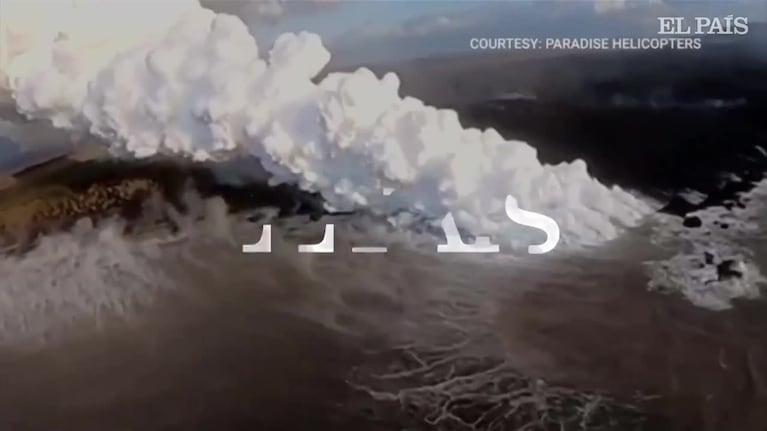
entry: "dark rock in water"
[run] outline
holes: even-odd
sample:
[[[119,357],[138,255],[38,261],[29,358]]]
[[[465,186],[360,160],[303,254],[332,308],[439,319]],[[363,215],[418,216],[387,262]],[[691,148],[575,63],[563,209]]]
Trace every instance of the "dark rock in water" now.
[[[700,227],[702,226],[702,222],[700,218],[696,216],[689,216],[685,218],[683,222],[683,226],[690,228],[695,228]]]
[[[670,214],[684,215],[695,210],[698,207],[684,198],[680,196],[673,196],[669,201],[664,208],[664,211]]]
[[[713,254],[708,252],[704,252],[704,256],[705,262],[708,266],[709,265],[713,264],[714,260],[714,256]]]
[[[741,279],[744,275],[742,271],[739,267],[739,261],[732,259],[728,259],[723,261],[717,265],[717,270],[719,282],[720,281],[736,277]]]
[[[729,224],[727,223],[720,223],[720,227],[723,229],[727,229],[729,228]]]

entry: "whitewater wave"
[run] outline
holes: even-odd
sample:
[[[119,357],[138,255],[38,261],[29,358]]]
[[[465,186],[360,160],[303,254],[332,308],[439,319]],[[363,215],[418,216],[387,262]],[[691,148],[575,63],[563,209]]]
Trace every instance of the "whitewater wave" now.
[[[749,191],[741,194],[736,198],[740,205],[719,205],[691,212],[683,218],[671,215],[656,215],[658,225],[654,228],[651,240],[655,244],[675,252],[669,259],[648,261],[647,265],[651,278],[649,284],[650,288],[666,292],[678,292],[695,305],[715,310],[731,309],[733,299],[759,299],[767,282],[762,272],[764,268],[758,252],[765,237],[764,228],[760,223],[767,209],[764,204],[767,193],[767,181],[763,180]]]
[[[152,223],[153,211],[147,211],[141,219],[131,223],[131,234],[126,234],[126,222],[115,217],[95,224],[89,219],[81,219],[72,230],[41,237],[32,249],[22,254],[4,256],[0,265],[0,346],[38,345],[53,342],[73,334],[82,335],[145,319],[168,302],[177,306],[191,300],[207,302],[243,290],[261,305],[267,304],[339,332],[365,334],[377,333],[391,336],[421,334],[418,339],[427,340],[429,331],[438,331],[441,320],[426,314],[435,304],[427,305],[429,298],[447,302],[462,301],[471,308],[491,300],[485,289],[466,289],[466,283],[457,281],[476,271],[462,271],[457,264],[448,272],[432,250],[414,247],[413,233],[393,234],[382,220],[363,217],[334,217],[313,222],[302,216],[277,219],[277,209],[264,208],[252,213],[232,215],[223,200],[217,197],[204,199],[190,191],[184,198],[188,213],[173,215],[173,223],[179,230],[174,233]],[[298,244],[315,242],[321,237],[326,221],[337,225],[336,253],[326,256],[297,253]],[[392,248],[387,260],[393,266],[402,265],[410,259],[418,259],[419,265],[404,266],[400,275],[393,275],[375,259],[381,256],[361,256],[350,253],[353,246],[372,243]],[[241,253],[242,244],[260,238],[264,223],[273,223],[272,253],[259,255]],[[429,278],[431,286],[404,288],[408,274]],[[402,317],[401,325],[392,325],[392,314]],[[419,241],[423,247],[430,241],[425,236]],[[495,267],[491,262],[484,262],[484,269]],[[461,265],[476,265],[466,260]],[[436,248],[430,235],[432,249]]]
[[[90,3],[63,16],[72,18],[57,27],[60,36],[28,47],[8,62],[9,83],[20,112],[30,117],[50,119],[56,126],[84,130],[107,139],[114,152],[144,157],[159,153],[181,154],[199,159],[222,159],[239,152],[257,156],[275,184],[289,182],[309,191],[321,193],[329,209],[343,211],[362,209],[390,217],[394,225],[410,224],[412,216],[394,216],[405,212],[436,223],[451,211],[458,226],[474,234],[489,234],[503,238],[525,238],[528,246],[540,232],[514,227],[504,216],[505,197],[512,194],[522,208],[548,215],[560,224],[562,245],[596,244],[614,238],[652,210],[648,204],[617,187],[607,187],[591,177],[583,160],[552,166],[540,164],[535,149],[523,142],[505,140],[494,130],[463,129],[455,111],[435,109],[414,98],[399,96],[399,78],[391,73],[379,78],[366,68],[350,73],[332,73],[317,84],[312,81],[331,59],[318,36],[308,33],[281,35],[264,60],[256,42],[240,19],[201,8],[195,1],[171,1],[145,31],[144,16],[156,14],[154,10],[111,15]],[[115,42],[115,34],[133,19],[142,32],[124,32]],[[96,15],[104,25],[93,28],[80,24]],[[123,23],[114,29],[106,24],[113,20]],[[14,26],[15,35],[25,28]]]
[[[147,207],[141,222],[130,223],[135,234],[126,236],[127,221],[116,217],[102,220],[96,224],[89,218],[80,219],[72,229],[40,237],[32,248],[22,253],[4,254],[0,264],[0,345],[41,344],[77,330],[91,331],[113,322],[126,322],[154,306],[158,300],[172,294],[189,282],[190,260],[180,254],[183,244],[191,248],[224,242],[227,238],[226,206],[220,198],[202,199],[190,191],[185,197],[185,203],[190,210],[188,214],[175,214],[174,220],[182,231],[174,234],[154,226],[157,208]]]
[[[157,248],[148,244],[134,244],[124,239],[119,224],[112,224],[97,229],[84,220],[70,233],[62,233],[42,238],[36,248],[23,257],[4,257],[0,262],[0,276],[3,280],[0,290],[0,344],[4,345],[26,341],[43,341],[79,323],[100,324],[109,318],[130,316],[133,310],[149,305],[158,292],[172,285],[152,263],[158,252]]]

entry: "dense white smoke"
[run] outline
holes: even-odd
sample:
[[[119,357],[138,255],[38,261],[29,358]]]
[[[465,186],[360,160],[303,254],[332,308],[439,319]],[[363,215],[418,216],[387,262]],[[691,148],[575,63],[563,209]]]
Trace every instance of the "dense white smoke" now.
[[[67,18],[51,24],[59,32],[57,37],[38,37],[20,49],[12,40],[24,40],[25,25],[15,25],[6,41],[14,48],[6,69],[18,110],[29,117],[50,119],[58,127],[84,129],[108,139],[114,151],[145,157],[159,152],[186,155],[199,159],[220,158],[239,152],[257,156],[276,182],[289,182],[322,194],[331,210],[365,209],[384,216],[404,212],[437,222],[450,210],[459,226],[476,234],[499,234],[513,225],[504,214],[505,195],[512,194],[522,208],[554,217],[561,229],[563,244],[592,244],[616,237],[623,228],[634,224],[650,210],[646,204],[617,187],[608,188],[590,177],[583,161],[549,167],[538,162],[535,149],[523,142],[506,140],[493,130],[463,129],[455,111],[435,109],[414,98],[400,96],[398,76],[389,73],[380,79],[367,69],[330,75],[317,84],[311,81],[331,59],[317,34],[282,34],[265,57],[243,22],[235,16],[214,13],[191,1],[180,0],[148,3],[93,0],[60,15]]]

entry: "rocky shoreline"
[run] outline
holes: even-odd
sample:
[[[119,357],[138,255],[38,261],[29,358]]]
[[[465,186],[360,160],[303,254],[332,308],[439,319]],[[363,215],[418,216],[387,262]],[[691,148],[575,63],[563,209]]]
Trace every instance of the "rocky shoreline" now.
[[[28,249],[39,235],[69,228],[80,218],[90,218],[95,222],[117,215],[129,221],[137,219],[146,205],[159,201],[165,211],[185,213],[184,193],[194,192],[203,197],[220,196],[225,200],[230,211],[237,212],[262,207],[277,207],[281,215],[308,214],[315,218],[324,213],[319,198],[286,185],[271,187],[265,181],[234,185],[220,181],[209,166],[188,162],[180,162],[162,158],[126,161],[100,159],[80,161],[62,157],[16,172],[14,185],[0,191],[0,235],[6,246],[17,244],[21,250]],[[165,212],[157,221],[173,228],[172,218]]]

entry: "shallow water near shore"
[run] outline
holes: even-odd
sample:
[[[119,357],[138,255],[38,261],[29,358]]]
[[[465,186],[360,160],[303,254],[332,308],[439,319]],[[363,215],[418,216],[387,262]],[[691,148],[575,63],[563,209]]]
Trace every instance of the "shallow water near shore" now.
[[[23,259],[31,259],[68,241],[77,243],[77,250],[47,262],[48,271],[11,274],[28,283],[25,299],[4,311],[0,413],[14,429],[211,429],[402,429],[466,429],[447,412],[466,420],[481,413],[464,411],[447,401],[463,401],[483,413],[495,404],[508,412],[518,406],[522,423],[537,401],[524,401],[537,393],[555,411],[557,399],[583,406],[599,398],[579,398],[595,390],[644,407],[645,413],[613,407],[595,416],[594,429],[679,429],[686,425],[716,429],[759,429],[765,374],[763,300],[752,301],[722,313],[696,308],[680,296],[648,292],[641,262],[664,254],[646,240],[647,226],[597,249],[543,256],[444,256],[399,235],[373,234],[369,222],[337,216],[313,222],[301,216],[276,221],[265,216],[255,223],[226,214],[220,200],[206,203],[204,219],[190,222],[181,233],[122,238],[113,221],[48,238]],[[323,223],[333,221],[338,225],[335,255],[303,255],[296,252],[298,242],[314,243],[321,235]],[[266,220],[276,223],[273,254],[241,254],[241,243],[256,241]],[[352,255],[350,246],[384,243],[391,249],[386,255]],[[126,253],[91,261],[82,258],[107,247]],[[51,301],[53,290],[70,302]],[[9,300],[21,290],[3,290]],[[86,265],[113,269],[108,274]],[[499,384],[508,380],[514,391]],[[609,411],[617,411],[610,426]]]

